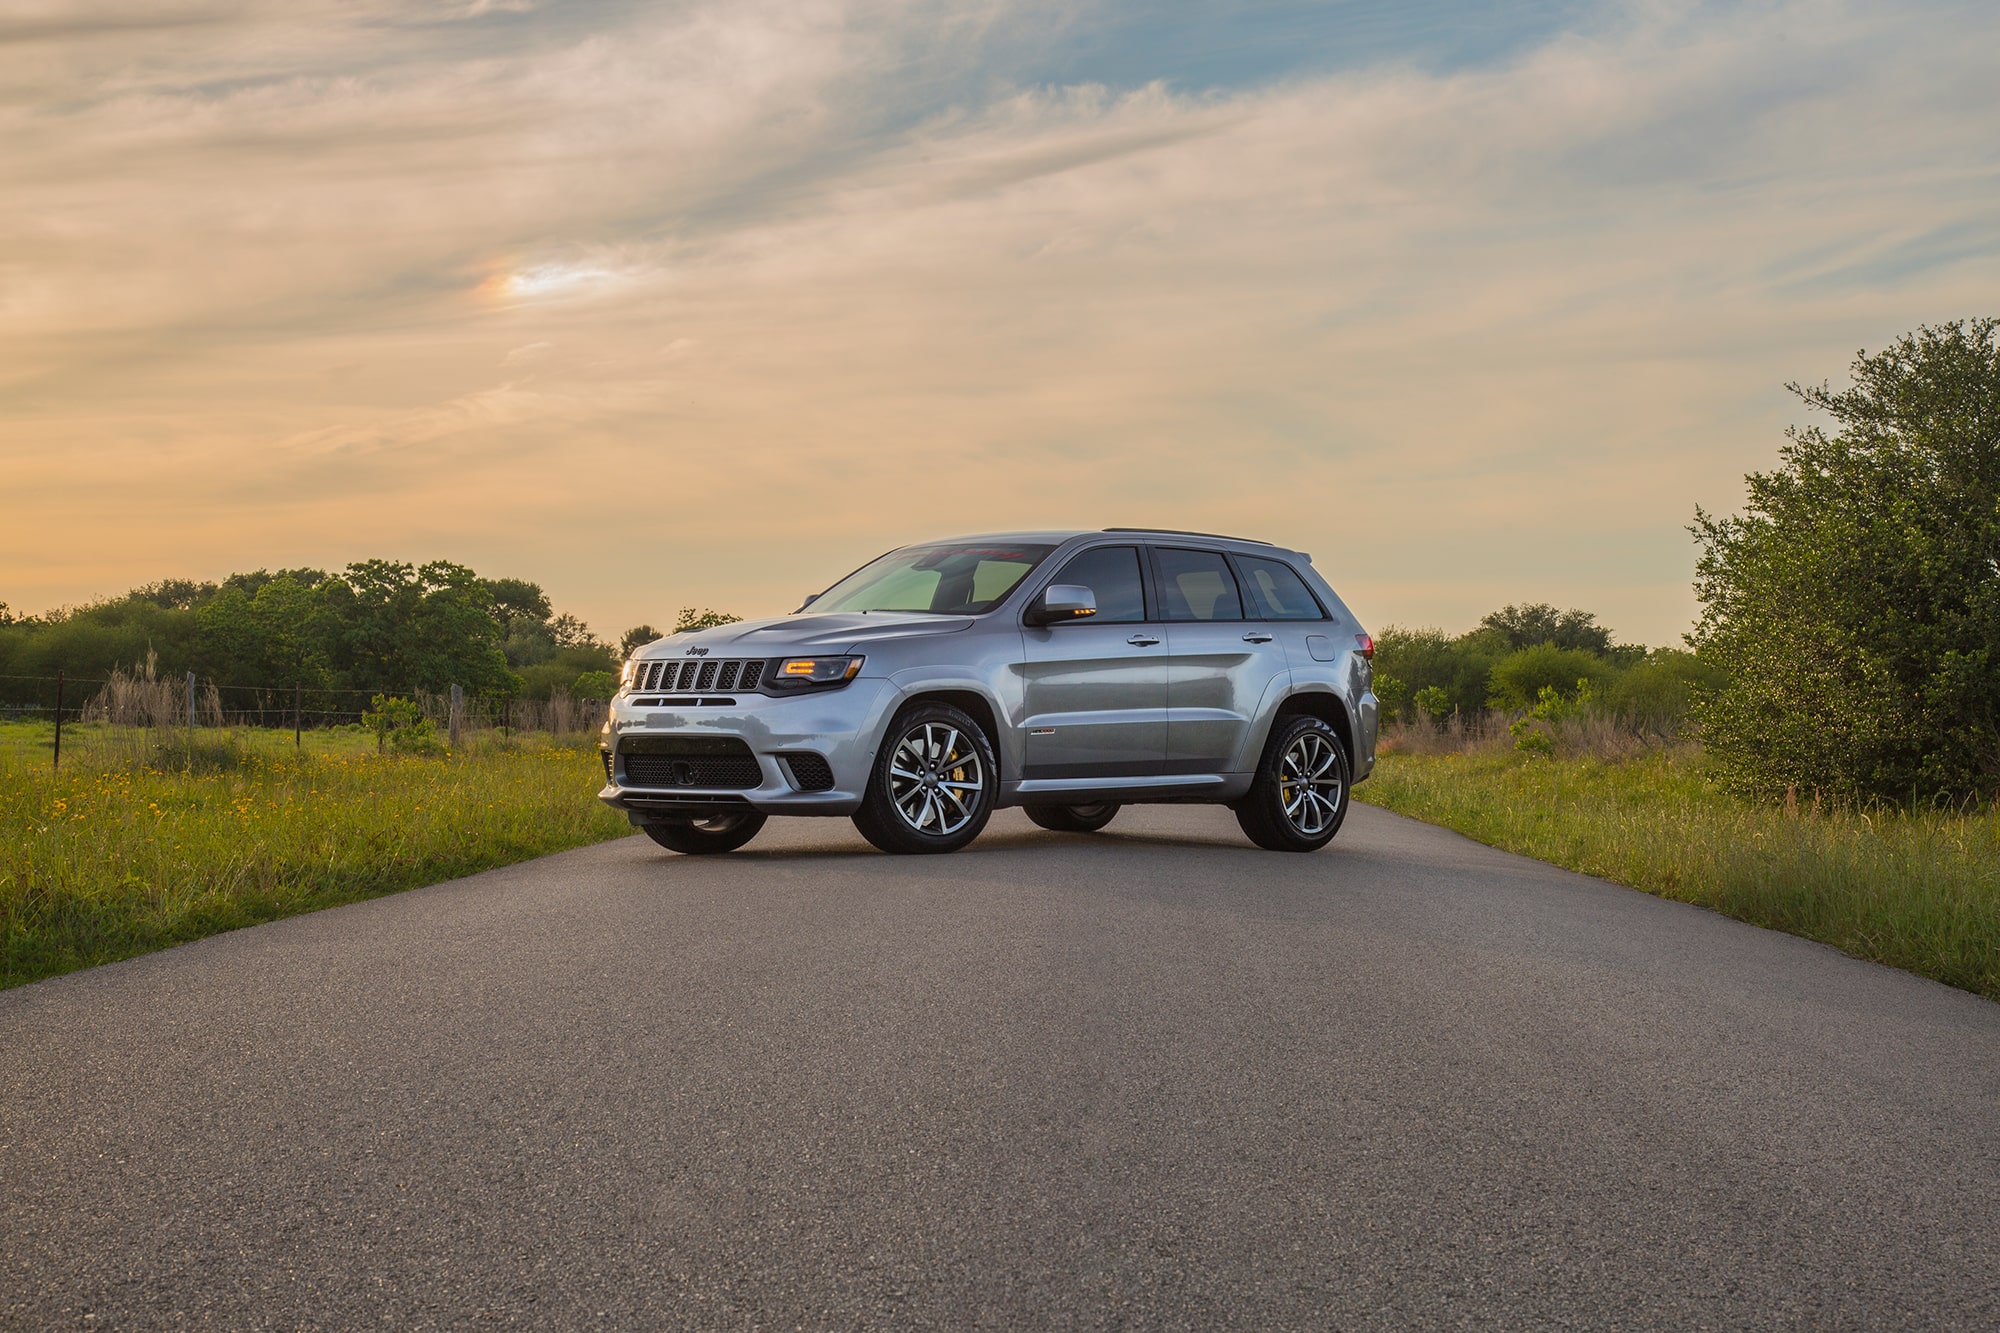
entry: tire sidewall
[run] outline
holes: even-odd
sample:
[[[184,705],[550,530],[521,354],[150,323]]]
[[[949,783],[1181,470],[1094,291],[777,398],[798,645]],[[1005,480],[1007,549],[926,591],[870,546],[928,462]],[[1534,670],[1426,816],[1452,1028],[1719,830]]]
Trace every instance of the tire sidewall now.
[[[1314,851],[1330,843],[1341,828],[1351,802],[1352,764],[1337,732],[1323,720],[1308,714],[1282,720],[1275,729],[1265,751],[1246,801],[1252,807],[1247,811],[1260,827],[1251,835],[1262,845],[1280,850]],[[1302,734],[1317,732],[1331,745],[1340,768],[1341,786],[1337,811],[1326,829],[1311,835],[1300,832],[1286,815],[1280,784],[1280,769],[1284,754]]]
[[[969,844],[983,831],[997,804],[999,781],[997,758],[992,741],[978,722],[958,708],[944,703],[917,703],[899,712],[885,733],[870,774],[862,809],[854,816],[857,827],[869,841],[886,852],[918,854],[952,852]],[[955,728],[968,738],[979,756],[982,774],[979,808],[964,827],[948,835],[930,835],[911,827],[895,806],[888,769],[902,740],[915,728],[926,723],[938,723]]]

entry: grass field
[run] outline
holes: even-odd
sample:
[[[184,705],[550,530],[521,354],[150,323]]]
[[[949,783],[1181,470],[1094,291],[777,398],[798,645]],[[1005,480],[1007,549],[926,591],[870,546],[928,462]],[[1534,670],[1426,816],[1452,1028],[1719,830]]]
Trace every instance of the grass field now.
[[[1698,750],[1687,747],[1618,761],[1530,757],[1502,752],[1438,755],[1388,754],[1356,792],[1358,798],[1460,832],[1481,842],[1810,939],[2000,1000],[2000,808],[1966,813],[1817,807],[1810,800],[1781,806],[1753,804],[1724,794],[1706,779]]]
[[[63,770],[52,774],[47,724],[0,724],[0,986],[10,986],[244,926],[508,864],[629,832],[625,819],[594,799],[603,774],[592,742],[529,736],[507,741],[485,734],[451,757],[377,756],[374,738],[349,731],[307,733],[304,752],[294,752],[291,732],[197,732],[191,772],[183,741],[65,726]]]

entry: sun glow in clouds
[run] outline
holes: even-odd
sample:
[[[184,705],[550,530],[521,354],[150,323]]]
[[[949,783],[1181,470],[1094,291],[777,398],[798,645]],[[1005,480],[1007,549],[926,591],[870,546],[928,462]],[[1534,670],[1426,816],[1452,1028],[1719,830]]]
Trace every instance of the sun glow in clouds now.
[[[497,273],[480,284],[476,292],[485,299],[495,301],[523,301],[586,295],[618,283],[624,275],[610,268],[588,264],[551,263]]]

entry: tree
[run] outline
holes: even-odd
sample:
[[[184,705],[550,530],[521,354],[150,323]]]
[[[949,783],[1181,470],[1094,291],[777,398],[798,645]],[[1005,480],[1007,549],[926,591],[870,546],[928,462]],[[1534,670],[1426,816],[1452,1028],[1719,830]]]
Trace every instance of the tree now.
[[[1482,618],[1479,630],[1489,631],[1514,652],[1550,643],[1559,649],[1587,652],[1603,657],[1612,650],[1612,635],[1608,629],[1597,624],[1594,614],[1575,609],[1560,612],[1551,604],[1528,604],[1520,606],[1509,605]]]
[[[1493,645],[1490,636],[1478,632],[1454,637],[1439,629],[1389,626],[1376,635],[1375,671],[1378,677],[1389,677],[1406,691],[1413,705],[1423,707],[1424,690],[1440,690],[1449,701],[1440,709],[1426,709],[1433,716],[1444,716],[1456,710],[1472,715],[1485,707],[1490,670],[1506,651]]]
[[[289,572],[268,578],[231,577],[216,596],[196,610],[196,657],[202,671],[221,684],[273,687],[296,683],[316,688],[329,683],[329,656],[340,634],[319,588],[301,584]],[[245,593],[244,583],[255,583],[254,596]]]
[[[1985,319],[1923,328],[1877,354],[1857,353],[1850,389],[1787,387],[1811,408],[1829,413],[1838,430],[1791,429],[1778,471],[1749,474],[1743,515],[1718,519],[1698,509],[1691,529],[1701,547],[1695,586],[1704,610],[1691,642],[1730,679],[1699,710],[1704,741],[1726,780],[1742,790],[1776,791],[1791,786],[1890,799],[1991,797],[2000,792],[2000,335],[2000,321]]]
[[[164,580],[135,589],[127,595],[130,600],[142,600],[166,610],[192,610],[216,594],[218,586],[214,583],[175,578]]]
[[[495,612],[504,626],[518,618],[540,623],[546,623],[553,614],[553,608],[544,590],[537,584],[523,580],[501,578],[487,581]]]
[[[448,562],[432,562],[419,567],[380,559],[352,564],[326,587],[325,597],[343,625],[339,664],[349,688],[384,690],[416,688],[437,691],[456,683],[471,691],[511,692],[518,684],[501,651],[501,632],[487,584],[468,568]]]
[[[548,623],[551,640],[558,649],[597,648],[603,646],[585,622],[573,615],[566,613],[554,617]]]
[[[698,610],[691,607],[684,607],[677,614],[674,633],[686,632],[741,622],[742,617],[705,608]]]
[[[626,630],[620,641],[620,658],[628,658],[639,647],[665,637],[662,633],[647,623]]]

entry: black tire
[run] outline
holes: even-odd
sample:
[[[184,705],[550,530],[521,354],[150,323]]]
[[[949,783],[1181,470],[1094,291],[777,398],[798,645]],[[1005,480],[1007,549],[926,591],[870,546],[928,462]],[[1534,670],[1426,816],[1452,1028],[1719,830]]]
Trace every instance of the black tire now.
[[[767,815],[745,810],[700,817],[688,816],[660,818],[647,821],[642,827],[644,832],[661,846],[676,852],[692,855],[720,854],[736,850],[751,840],[767,822]]]
[[[990,818],[998,792],[998,767],[990,739],[970,716],[949,704],[920,703],[900,713],[888,730],[868,782],[861,809],[852,818],[859,832],[877,848],[897,855],[954,852],[975,840]]]
[[[1091,804],[1049,805],[1032,805],[1023,807],[1029,819],[1042,828],[1054,831],[1085,833],[1095,832],[1105,827],[1117,814],[1122,807],[1116,803],[1104,802]]]
[[[1352,770],[1344,747],[1330,725],[1314,716],[1281,716],[1275,723],[1249,793],[1233,807],[1240,826],[1254,844],[1272,851],[1312,852],[1326,845],[1338,832],[1349,806]]]

